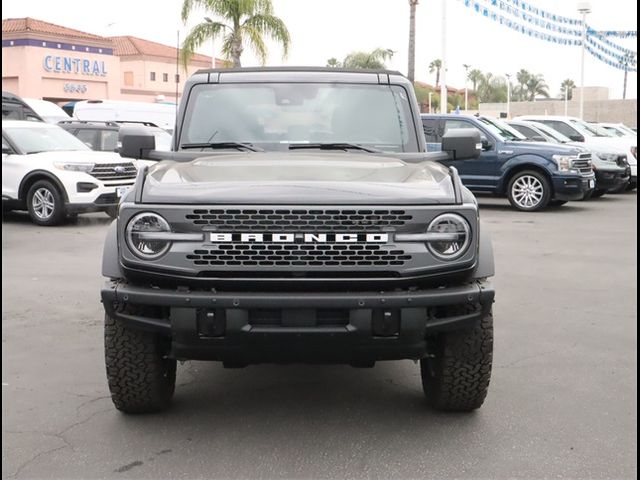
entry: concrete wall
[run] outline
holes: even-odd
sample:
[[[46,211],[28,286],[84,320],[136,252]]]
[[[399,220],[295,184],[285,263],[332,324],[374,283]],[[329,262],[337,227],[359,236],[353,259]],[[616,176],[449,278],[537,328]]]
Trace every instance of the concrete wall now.
[[[637,99],[629,99],[625,100],[607,100],[585,101],[584,108],[584,120],[591,122],[623,123],[631,127],[637,127]],[[547,100],[534,102],[512,102],[510,108],[511,117],[526,115],[565,115],[565,102],[561,100]],[[506,103],[500,104],[482,103],[479,107],[480,114],[497,117],[503,112],[508,112]],[[568,116],[579,117],[579,102],[574,93],[574,99],[568,102]]]

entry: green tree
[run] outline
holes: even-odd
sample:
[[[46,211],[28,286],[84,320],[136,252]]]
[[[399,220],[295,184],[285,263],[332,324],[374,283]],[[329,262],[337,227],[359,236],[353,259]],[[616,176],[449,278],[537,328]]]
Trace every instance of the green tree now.
[[[327,67],[336,68],[340,68],[342,67],[342,63],[338,61],[335,57],[333,57],[328,60],[327,61]]]
[[[473,91],[477,91],[477,87],[478,85],[481,81],[483,77],[483,73],[478,69],[474,69],[469,72],[468,76],[468,80],[472,82],[472,87]]]
[[[436,59],[431,62],[429,66],[429,72],[432,73],[436,72],[436,79],[435,86],[437,87],[439,86],[441,70],[442,66],[442,62],[440,59]]]
[[[393,57],[394,52],[389,49],[378,48],[371,52],[354,52],[350,54],[344,59],[343,64],[344,68],[361,69],[385,69],[385,62]]]
[[[214,21],[209,19],[194,26],[188,34],[183,43],[181,53],[182,61],[185,67],[197,48],[210,39],[222,38],[222,51],[226,58],[230,59],[235,67],[241,67],[241,57],[245,46],[249,46],[264,65],[266,62],[268,53],[265,41],[265,37],[274,40],[282,46],[284,55],[287,55],[291,43],[289,31],[283,21],[274,14],[271,0],[183,0],[181,15],[182,22],[186,23],[191,13],[199,9],[204,9],[222,21]]]
[[[491,73],[486,73],[481,80],[478,86],[477,98],[479,102],[488,103],[502,103],[507,101],[508,90],[506,81],[500,77],[496,77]]]
[[[550,97],[547,85],[542,75],[531,75],[528,80],[526,85],[528,97],[528,100],[533,102],[538,95],[541,95],[547,98]]]
[[[573,90],[576,86],[575,82],[571,79],[566,79],[562,82],[561,87],[561,98],[564,99],[565,97],[565,92],[569,101],[573,98]]]

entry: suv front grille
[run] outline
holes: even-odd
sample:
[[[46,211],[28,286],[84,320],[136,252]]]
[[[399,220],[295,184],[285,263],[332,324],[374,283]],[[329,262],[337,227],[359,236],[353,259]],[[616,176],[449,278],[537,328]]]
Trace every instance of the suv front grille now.
[[[358,231],[395,230],[413,219],[412,215],[408,215],[405,210],[345,210],[335,209],[319,210],[311,209],[307,210],[263,209],[256,210],[242,209],[198,209],[186,215],[186,219],[196,225],[217,227],[218,230],[222,228],[226,231],[263,231],[276,230],[280,232],[307,231],[319,231],[323,232],[346,231],[353,232]]]
[[[137,170],[133,163],[129,162],[124,163],[96,164],[90,173],[93,176],[99,180],[106,181],[110,181],[130,179],[135,179],[137,172]]]
[[[583,175],[587,176],[592,174],[593,170],[592,165],[592,157],[590,153],[582,153],[584,154],[579,154],[578,159],[573,161],[572,165],[576,169]]]
[[[334,244],[312,245],[272,244],[249,245],[242,244],[228,243],[219,245],[214,249],[198,249],[186,257],[196,266],[281,267],[370,267],[403,266],[408,261],[412,259],[412,255],[407,255],[405,251],[392,246],[353,244],[344,245]]]

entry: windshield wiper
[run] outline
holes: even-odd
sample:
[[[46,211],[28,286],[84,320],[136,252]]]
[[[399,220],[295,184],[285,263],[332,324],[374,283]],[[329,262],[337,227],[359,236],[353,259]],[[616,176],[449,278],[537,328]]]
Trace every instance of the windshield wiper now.
[[[260,148],[254,146],[250,143],[236,142],[214,142],[210,143],[190,143],[181,145],[179,149],[204,149],[208,148],[213,149],[225,149],[234,148],[239,150],[243,150],[255,152],[264,152],[264,150]]]
[[[303,143],[299,144],[289,144],[289,150],[304,149],[336,150],[358,150],[370,153],[384,153],[380,150],[379,150],[358,144],[348,143]]]

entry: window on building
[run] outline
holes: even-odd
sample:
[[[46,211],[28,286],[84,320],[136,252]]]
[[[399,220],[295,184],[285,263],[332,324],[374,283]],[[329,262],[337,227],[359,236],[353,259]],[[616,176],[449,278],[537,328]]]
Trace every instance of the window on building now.
[[[156,81],[156,72],[150,72],[150,81]]]
[[[124,85],[127,86],[133,86],[133,72],[131,71],[125,71],[124,74]]]
[[[181,75],[177,74],[175,76],[175,83],[180,83],[180,76]]]
[[[168,73],[163,73],[163,82],[168,82],[168,77],[169,77]]]

